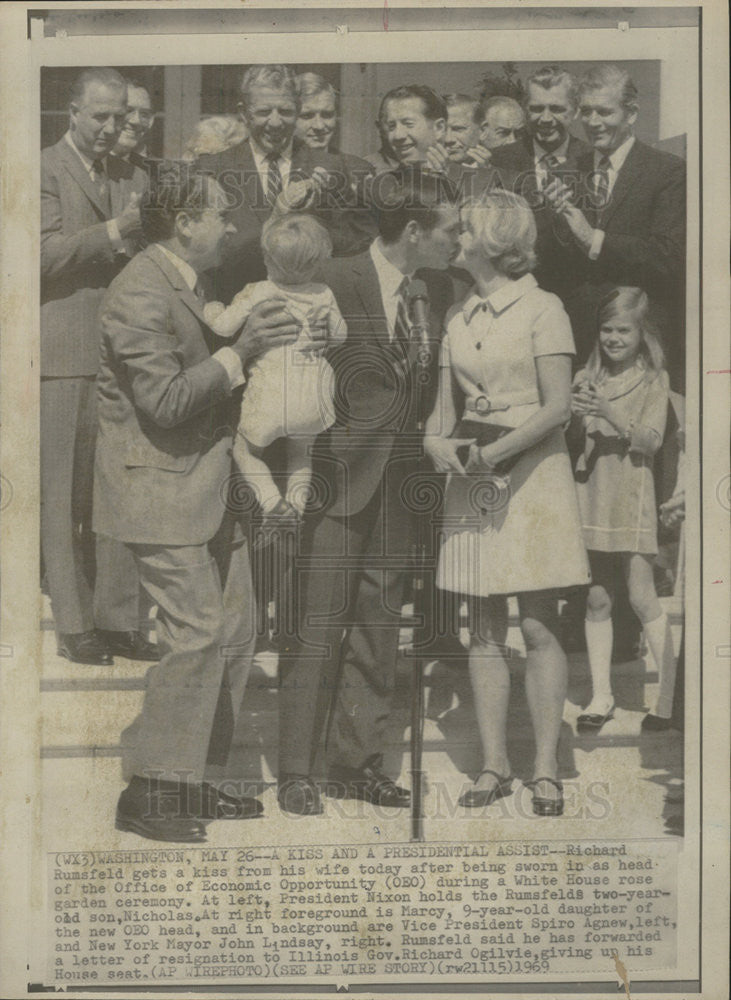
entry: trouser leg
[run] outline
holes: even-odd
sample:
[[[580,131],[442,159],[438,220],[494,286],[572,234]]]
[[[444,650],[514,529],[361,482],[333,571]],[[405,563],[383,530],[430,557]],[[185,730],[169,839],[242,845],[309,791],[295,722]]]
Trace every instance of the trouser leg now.
[[[134,555],[142,584],[151,599],[158,607],[157,634],[162,659],[148,671],[146,690],[141,715],[123,734],[123,768],[127,780],[133,775],[194,783],[202,781],[225,665],[222,647],[225,632],[223,596],[218,567],[206,544],[190,546],[168,547],[135,544],[129,546]]]
[[[93,409],[89,399],[95,391],[94,378],[43,378],[41,382],[40,399],[41,543],[47,581],[57,633],[77,633],[90,630],[94,626],[91,578],[93,563],[90,523],[91,505],[91,485],[90,464],[93,460],[93,431]]]

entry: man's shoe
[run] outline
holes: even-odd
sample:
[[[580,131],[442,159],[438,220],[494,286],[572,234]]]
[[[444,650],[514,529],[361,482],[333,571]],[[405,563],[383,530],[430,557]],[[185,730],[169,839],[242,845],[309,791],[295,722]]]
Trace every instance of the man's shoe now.
[[[58,639],[57,650],[58,655],[63,656],[75,663],[90,665],[109,666],[113,664],[113,659],[103,638],[95,629],[80,633],[60,634]]]
[[[160,659],[159,647],[155,644],[148,641],[140,631],[118,631],[98,630],[98,633],[106,644],[111,653],[127,659],[152,662]]]
[[[205,825],[201,820],[191,815],[187,807],[188,789],[193,790],[196,786],[177,785],[173,783],[159,782],[149,783],[136,775],[120,796],[117,806],[115,826],[120,831],[131,832],[148,839],[172,842],[200,843],[206,840]]]
[[[641,724],[641,730],[643,733],[654,732],[664,732],[671,729],[677,728],[672,718],[667,718],[658,716],[652,713],[648,713],[643,718]]]
[[[278,782],[277,797],[280,808],[284,811],[298,815],[321,815],[323,811],[319,790],[312,780],[307,775],[289,774],[282,774]]]
[[[225,819],[238,820],[257,818],[263,815],[264,808],[261,802],[255,798],[244,796],[232,796],[205,782],[202,788],[202,802],[198,817],[203,820]]]
[[[378,769],[382,762],[382,755],[377,754],[369,758],[361,768],[353,768],[343,765],[330,765],[328,772],[328,780],[325,793],[331,797],[360,799],[379,805],[404,808],[410,806],[411,794],[409,790],[396,785],[392,780]]]

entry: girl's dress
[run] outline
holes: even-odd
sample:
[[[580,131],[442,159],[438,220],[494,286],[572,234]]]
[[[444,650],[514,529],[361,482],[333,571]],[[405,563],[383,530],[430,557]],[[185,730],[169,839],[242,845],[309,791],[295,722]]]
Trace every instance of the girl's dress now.
[[[255,446],[264,447],[279,437],[318,435],[334,423],[334,373],[321,348],[314,345],[310,330],[327,326],[328,343],[341,342],[346,338],[347,328],[332,292],[325,284],[312,282],[298,285],[284,285],[267,280],[250,284],[237,294],[228,308],[214,302],[205,305],[204,316],[214,332],[223,337],[233,337],[258,303],[277,297],[286,299],[285,309],[301,327],[295,343],[269,350],[254,361],[248,371],[239,424],[239,432]]]
[[[559,428],[519,456],[509,473],[507,490],[494,489],[495,478],[478,474],[449,476],[443,525],[446,536],[438,561],[438,586],[451,591],[484,597],[494,594],[509,594],[589,584],[590,574],[582,536],[575,488],[563,430]],[[559,298],[540,289],[531,274],[500,287],[483,301],[474,291],[449,314],[440,364],[451,371],[464,397],[465,418],[515,428],[541,408],[535,357],[575,353],[570,324]]]
[[[666,372],[653,373],[638,364],[618,375],[606,377],[599,387],[631,429],[630,440],[620,437],[616,429],[601,417],[574,418],[574,425],[583,425],[584,447],[576,466],[576,482],[586,549],[603,552],[657,553],[657,517],[653,473],[653,457],[662,443],[667,417],[669,394],[669,380]],[[582,371],[576,375],[575,386],[588,379],[586,372]]]

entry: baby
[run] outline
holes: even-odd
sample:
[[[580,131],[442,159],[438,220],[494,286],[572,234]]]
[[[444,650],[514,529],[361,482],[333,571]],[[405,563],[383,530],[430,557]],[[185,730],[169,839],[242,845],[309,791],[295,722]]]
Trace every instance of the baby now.
[[[241,328],[254,306],[273,297],[286,298],[285,307],[301,329],[294,344],[273,348],[257,359],[249,369],[233,456],[238,467],[255,494],[264,514],[264,525],[283,519],[300,520],[310,492],[311,472],[310,450],[315,436],[334,423],[334,371],[324,356],[323,331],[328,344],[344,341],[348,331],[331,290],[318,279],[323,262],[331,256],[332,246],[329,234],[311,215],[293,214],[270,220],[264,227],[261,242],[268,280],[250,284],[236,295],[228,309],[213,301],[205,306],[205,318],[213,331],[221,337],[232,338]],[[262,456],[265,448],[280,436],[286,438],[287,492],[282,496]]]

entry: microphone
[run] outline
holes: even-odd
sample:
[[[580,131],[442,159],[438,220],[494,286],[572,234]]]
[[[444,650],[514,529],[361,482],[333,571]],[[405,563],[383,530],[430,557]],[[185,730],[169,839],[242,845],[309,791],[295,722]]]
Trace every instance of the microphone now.
[[[412,324],[411,329],[412,337],[418,340],[419,346],[417,357],[418,364],[423,368],[429,367],[432,353],[429,337],[429,329],[428,310],[429,304],[427,288],[425,282],[420,279],[413,279],[408,286],[409,308]]]

